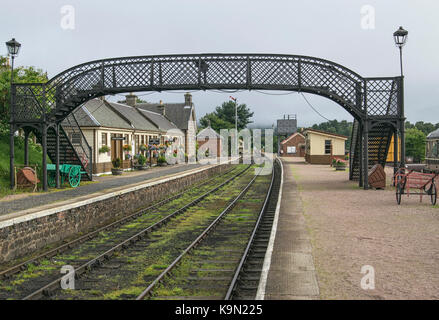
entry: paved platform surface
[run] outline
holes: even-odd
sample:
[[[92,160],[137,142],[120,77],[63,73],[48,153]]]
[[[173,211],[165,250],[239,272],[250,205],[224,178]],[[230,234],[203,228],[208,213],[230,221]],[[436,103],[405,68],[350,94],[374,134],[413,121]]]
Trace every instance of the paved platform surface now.
[[[316,273],[313,260],[310,236],[307,230],[303,212],[303,206],[297,183],[293,177],[293,169],[294,159],[288,158],[281,158],[283,165],[283,178],[282,197],[279,209],[277,227],[265,291],[265,299],[287,300],[308,299],[319,299],[319,290]]]
[[[203,165],[198,164],[183,164],[166,167],[156,167],[143,171],[126,172],[120,176],[107,176],[94,178],[97,182],[70,189],[55,192],[36,194],[26,195],[22,198],[11,200],[0,200],[0,216],[6,215],[11,213],[47,205],[52,203],[81,197],[90,195],[110,189],[126,186],[138,183],[143,183],[153,179],[162,177],[198,168]]]
[[[276,240],[281,240],[274,249],[271,276],[266,289],[271,289],[275,298],[286,298],[296,279],[292,275],[294,268],[310,268],[310,256],[295,253],[310,253],[308,238],[311,239],[313,261],[316,271],[320,299],[439,299],[439,206],[432,206],[429,197],[424,196],[422,204],[418,196],[403,197],[401,205],[397,205],[395,197],[395,188],[389,186],[393,168],[386,168],[388,183],[385,190],[364,190],[358,187],[358,182],[348,180],[349,171],[336,171],[327,165],[312,165],[305,163],[303,158],[283,159],[285,166],[285,182],[283,190],[284,194],[279,219],[278,236]],[[298,287],[291,289],[292,299],[303,292],[308,293],[304,298],[311,297],[313,285],[306,285],[305,281],[314,282],[311,271],[307,277],[305,272]],[[364,280],[374,278],[373,286],[364,287]],[[286,270],[285,274],[272,273],[285,266]],[[308,232],[303,231],[304,223]],[[287,215],[290,219],[282,220]],[[275,296],[276,292],[282,295]]]

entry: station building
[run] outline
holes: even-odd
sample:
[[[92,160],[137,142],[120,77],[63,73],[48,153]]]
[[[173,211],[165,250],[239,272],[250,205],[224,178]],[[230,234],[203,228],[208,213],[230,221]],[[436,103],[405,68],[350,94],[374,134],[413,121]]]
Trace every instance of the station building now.
[[[313,164],[330,164],[331,158],[332,156],[343,158],[345,157],[345,143],[348,138],[346,136],[337,134],[314,129],[307,129],[304,131],[305,141],[305,159],[308,163]]]
[[[112,161],[117,158],[122,159],[122,168],[127,169],[133,165],[132,159],[134,155],[142,153],[146,156],[145,151],[140,150],[142,145],[147,145],[151,139],[158,140],[163,144],[170,141],[182,147],[187,154],[188,145],[190,145],[190,130],[183,131],[167,116],[165,110],[166,106],[162,103],[157,104],[156,112],[151,111],[146,108],[140,108],[126,104],[110,102],[103,99],[92,99],[80,107],[75,110],[74,115],[82,131],[85,138],[92,149],[93,157],[93,174],[111,173]],[[77,137],[71,137],[72,144],[74,145],[77,139],[82,139],[82,135]],[[102,146],[108,146],[109,152],[103,152]],[[167,115],[172,115],[174,111],[170,110]],[[124,149],[127,145],[131,147],[131,150]],[[191,141],[195,141],[193,137]],[[193,147],[195,150],[195,142]]]

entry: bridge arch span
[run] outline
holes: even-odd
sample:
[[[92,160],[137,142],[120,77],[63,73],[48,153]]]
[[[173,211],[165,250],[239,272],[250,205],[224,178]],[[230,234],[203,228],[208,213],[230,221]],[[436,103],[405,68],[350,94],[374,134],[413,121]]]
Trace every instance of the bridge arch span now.
[[[388,137],[399,129],[402,139],[404,118],[403,103],[403,81],[402,77],[365,78],[348,68],[334,62],[319,58],[296,55],[270,54],[230,54],[214,53],[208,54],[163,55],[112,58],[92,61],[75,66],[64,71],[55,76],[46,83],[28,84],[13,84],[12,92],[13,100],[11,108],[11,130],[24,124],[40,125],[45,128],[58,124],[70,117],[74,109],[90,99],[109,94],[145,91],[232,89],[257,90],[276,90],[305,92],[319,95],[334,101],[352,115],[357,123],[351,136],[357,144],[349,151],[356,160],[351,163],[351,171],[357,168],[351,178],[362,176],[359,183],[367,187],[367,168],[374,163],[384,164],[389,142],[382,137]],[[378,137],[380,154],[371,161],[368,157],[376,142],[371,142],[368,133],[376,129],[381,132],[372,134]],[[11,165],[13,165],[13,154],[11,154]],[[378,120],[381,125],[374,125]]]

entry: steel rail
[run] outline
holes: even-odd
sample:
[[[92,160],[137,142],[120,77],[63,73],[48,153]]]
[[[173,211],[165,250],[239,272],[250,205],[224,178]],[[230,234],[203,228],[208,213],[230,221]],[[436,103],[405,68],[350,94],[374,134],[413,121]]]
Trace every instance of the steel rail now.
[[[135,300],[143,300],[146,296],[150,295],[152,290],[177,264],[181,261],[183,257],[199,244],[202,240],[206,238],[207,236],[214,228],[236,204],[248,190],[252,185],[257,177],[259,176],[261,169],[252,179],[248,184],[235,198],[217,217],[188,247],[157,277]]]
[[[225,297],[224,300],[230,300],[231,298],[242,270],[247,260],[257,232],[265,212],[270,199],[272,193],[275,180],[275,176],[274,163],[273,164],[272,177],[269,188],[265,200],[261,209],[256,223],[246,248],[238,265],[235,272]],[[279,161],[276,157],[275,161]]]
[[[106,260],[107,260],[117,251],[127,248],[143,238],[148,233],[160,227],[168,222],[173,218],[184,212],[214,192],[218,190],[243,174],[250,169],[251,165],[246,167],[246,168],[216,187],[206,192],[199,197],[168,215],[157,222],[151,225],[125,240],[114,246],[105,252],[74,269],[75,277],[91,269],[95,266],[100,265]],[[25,300],[34,299],[44,295],[49,295],[51,291],[59,287],[60,283],[64,276],[62,276],[53,281],[23,298]]]
[[[47,259],[61,253],[97,236],[101,232],[108,231],[126,223],[136,218],[145,214],[149,211],[154,209],[181,197],[188,191],[187,189],[173,196],[167,198],[149,206],[141,209],[132,214],[131,214],[109,224],[101,227],[82,236],[43,253],[37,256],[20,263],[0,272],[0,279],[4,279],[22,271],[26,270],[29,264],[36,263],[43,259]],[[211,180],[209,179],[201,183],[188,189],[198,188],[209,183]],[[227,174],[234,170],[233,168],[223,174]]]

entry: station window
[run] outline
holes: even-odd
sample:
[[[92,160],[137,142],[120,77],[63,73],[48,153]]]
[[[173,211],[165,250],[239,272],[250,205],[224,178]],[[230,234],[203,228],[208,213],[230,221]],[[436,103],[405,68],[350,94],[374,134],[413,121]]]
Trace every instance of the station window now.
[[[325,154],[331,154],[332,144],[331,140],[325,140]]]
[[[102,146],[107,145],[107,133],[102,133],[101,136],[101,140]]]

